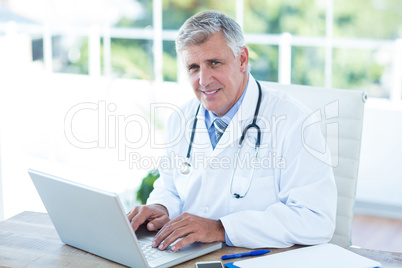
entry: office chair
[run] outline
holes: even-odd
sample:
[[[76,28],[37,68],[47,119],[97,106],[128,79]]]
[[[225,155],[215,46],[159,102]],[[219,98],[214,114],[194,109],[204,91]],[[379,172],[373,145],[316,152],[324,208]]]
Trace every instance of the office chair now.
[[[323,133],[331,152],[333,170],[337,187],[338,195],[335,232],[330,242],[342,246],[350,246],[353,216],[360,154],[364,107],[367,97],[366,93],[363,91],[331,89],[296,85],[285,85],[269,82],[260,83],[269,88],[284,91],[304,104],[318,117]]]

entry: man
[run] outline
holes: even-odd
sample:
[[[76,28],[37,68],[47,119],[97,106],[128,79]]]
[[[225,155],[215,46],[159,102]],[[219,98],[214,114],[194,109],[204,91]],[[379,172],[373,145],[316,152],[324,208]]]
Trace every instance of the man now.
[[[174,115],[169,119],[167,139],[168,143],[167,156],[185,156],[189,150],[193,170],[189,176],[172,167],[160,168],[160,177],[155,183],[155,188],[145,206],[136,207],[127,215],[135,231],[144,222],[149,230],[159,230],[153,241],[153,246],[163,250],[178,239],[183,238],[170,248],[174,251],[194,242],[225,242],[229,245],[253,248],[268,247],[288,247],[294,244],[318,244],[328,242],[332,236],[335,226],[336,202],[336,190],[332,168],[319,159],[314,158],[304,147],[302,140],[318,150],[324,151],[326,146],[317,123],[302,130],[303,124],[310,113],[304,106],[283,93],[261,88],[249,72],[249,55],[240,26],[231,19],[216,11],[208,11],[197,14],[186,21],[180,30],[176,42],[176,49],[184,64],[196,98],[182,107],[182,117]],[[240,136],[255,117],[257,122],[247,132],[240,151],[239,146]],[[261,129],[261,145],[256,155],[257,131],[255,125]],[[185,137],[180,135],[185,128]],[[190,142],[192,134],[194,139]]]

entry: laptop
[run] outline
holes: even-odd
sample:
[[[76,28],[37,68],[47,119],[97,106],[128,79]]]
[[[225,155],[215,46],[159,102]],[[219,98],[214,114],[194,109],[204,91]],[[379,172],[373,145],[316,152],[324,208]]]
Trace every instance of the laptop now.
[[[176,252],[168,250],[162,251],[151,247],[151,241],[156,232],[150,232],[144,227],[134,232],[123,209],[117,194],[108,192],[93,188],[74,182],[41,172],[29,169],[28,172],[57,231],[62,242],[72,246],[124,265],[139,268],[169,267],[222,248],[222,243],[218,242],[205,244],[196,242]]]

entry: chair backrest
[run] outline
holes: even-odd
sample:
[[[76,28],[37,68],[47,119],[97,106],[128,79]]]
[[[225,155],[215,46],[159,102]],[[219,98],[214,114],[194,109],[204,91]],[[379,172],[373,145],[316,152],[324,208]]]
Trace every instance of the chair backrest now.
[[[323,133],[331,152],[332,162],[338,193],[336,220],[336,228],[331,243],[343,246],[351,246],[351,234],[359,163],[362,131],[364,108],[364,104],[367,98],[366,92],[362,91],[333,89],[295,85],[284,85],[276,83],[266,82],[261,83],[270,88],[286,92],[293,97],[297,99],[309,108],[321,118],[320,122]]]

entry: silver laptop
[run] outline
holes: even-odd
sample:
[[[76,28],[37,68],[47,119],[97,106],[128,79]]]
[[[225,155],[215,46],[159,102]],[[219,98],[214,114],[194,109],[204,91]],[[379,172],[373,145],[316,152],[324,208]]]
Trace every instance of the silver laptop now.
[[[117,194],[103,191],[30,169],[28,171],[31,178],[61,239],[64,243],[127,266],[140,268],[151,267],[170,267],[218,249],[223,245],[219,242],[207,244],[199,243],[194,243],[176,252],[168,250],[162,251],[151,247],[151,241],[156,232],[150,232],[145,228],[141,228],[136,232],[134,232],[123,209]]]

